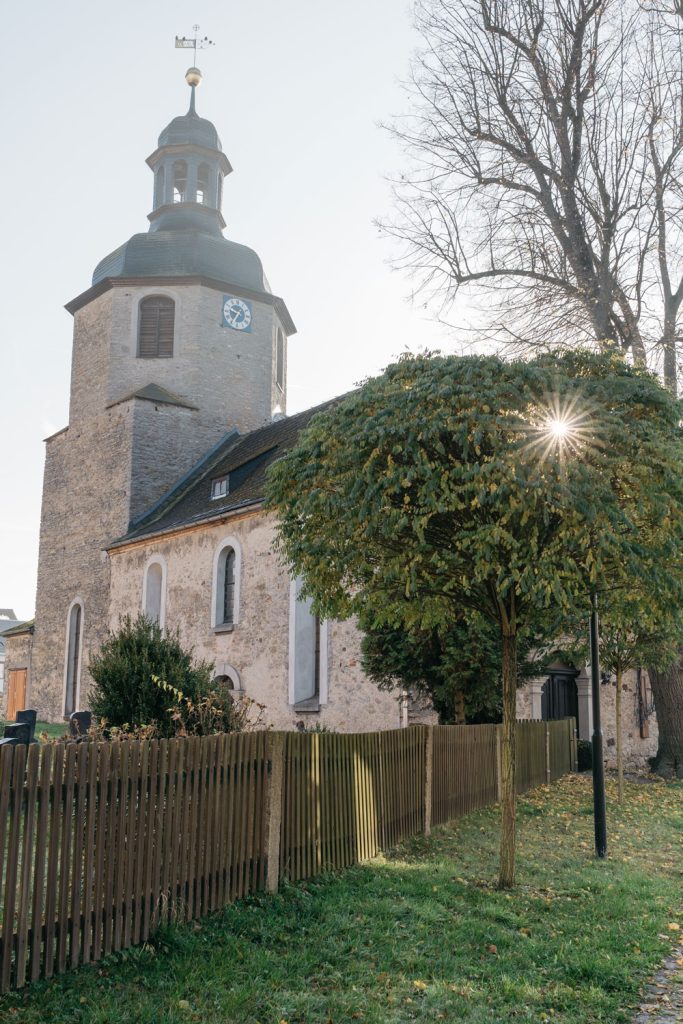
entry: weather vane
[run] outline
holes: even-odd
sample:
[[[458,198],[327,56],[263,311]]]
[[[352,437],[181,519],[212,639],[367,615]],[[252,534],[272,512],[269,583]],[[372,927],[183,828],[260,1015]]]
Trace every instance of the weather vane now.
[[[193,49],[193,63],[196,63],[196,54],[197,50],[205,49],[216,44],[206,36],[200,38],[198,34],[200,27],[198,24],[193,25],[194,37],[191,38],[175,36],[175,48]]]

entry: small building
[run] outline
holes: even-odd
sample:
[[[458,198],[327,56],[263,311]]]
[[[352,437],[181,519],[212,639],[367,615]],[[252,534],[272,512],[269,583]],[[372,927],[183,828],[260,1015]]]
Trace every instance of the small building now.
[[[32,654],[33,620],[23,622],[15,618],[11,610],[4,610],[8,613],[4,619],[0,616],[0,676],[6,720],[14,720],[17,710],[27,707]],[[6,622],[8,628],[2,628]]]
[[[0,693],[4,693],[5,687],[5,643],[4,634],[5,630],[10,630],[21,623],[12,608],[0,608]]]

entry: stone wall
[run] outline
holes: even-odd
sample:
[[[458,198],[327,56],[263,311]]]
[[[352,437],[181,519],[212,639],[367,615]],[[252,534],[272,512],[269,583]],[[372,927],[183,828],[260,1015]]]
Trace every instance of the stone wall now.
[[[327,644],[328,675],[326,701],[317,712],[297,713],[290,703],[289,662],[290,577],[273,550],[274,532],[272,522],[258,512],[110,551],[111,573],[110,625],[115,629],[121,616],[141,610],[145,567],[152,555],[163,558],[166,569],[165,627],[179,630],[183,642],[194,647],[196,656],[214,662],[217,676],[228,674],[228,667],[237,671],[245,695],[266,706],[265,716],[267,724],[279,729],[293,729],[300,723],[308,727],[318,724],[342,731],[368,731],[399,727],[401,723],[399,693],[383,693],[363,675],[360,663],[360,638],[353,622],[329,623]],[[241,552],[239,618],[231,632],[211,627],[212,583],[216,553],[228,537],[238,544]]]
[[[87,686],[87,665],[91,653],[98,648],[107,628],[109,601],[109,561],[105,548],[111,539],[124,533],[128,523],[132,410],[130,402],[102,412],[83,425],[72,426],[47,441],[41,522],[32,676],[32,702],[42,719],[57,720],[63,716],[67,619],[74,600],[82,604],[82,630],[81,685]]]
[[[638,692],[637,675],[635,671],[630,671],[625,674],[622,684],[622,732],[625,767],[631,770],[643,770],[648,768],[648,759],[656,755],[658,736],[656,715],[652,714],[647,720],[647,736],[641,738],[638,705]],[[600,686],[601,712],[604,756],[607,767],[616,768],[616,681]],[[590,740],[592,733],[592,718],[590,676],[590,670],[587,666],[580,674],[577,680],[579,696],[579,726],[577,731],[580,739]],[[517,691],[517,716],[521,719],[541,718],[541,691],[545,677],[528,683]],[[647,675],[644,679],[647,685]]]
[[[42,510],[34,646],[33,701],[41,716],[53,720],[62,716],[64,707],[67,617],[75,600],[83,605],[83,638],[81,662],[81,704],[89,688],[88,663],[104,637],[109,619],[109,560],[105,549],[119,536],[234,426],[243,432],[270,421],[275,399],[284,409],[285,397],[274,383],[275,339],[279,321],[272,306],[254,301],[252,331],[248,334],[221,327],[222,291],[197,284],[166,286],[119,283],[75,312],[71,386],[70,426],[47,441]],[[176,303],[173,359],[137,359],[137,322],[139,301],[148,294],[169,294]],[[186,399],[194,408],[151,402],[128,396],[152,382]]]
[[[114,402],[152,382],[178,395],[198,408],[198,424],[208,429],[215,441],[233,426],[243,434],[270,422],[274,406],[278,404],[286,412],[286,394],[274,387],[275,336],[280,324],[272,305],[251,299],[253,317],[250,332],[241,332],[222,326],[223,291],[198,284],[164,285],[145,284],[125,285],[116,284],[111,292],[111,328],[102,323],[103,330],[110,333],[110,363],[106,382],[106,403]],[[175,301],[174,357],[166,359],[137,359],[138,306],[143,297],[156,294],[166,295]],[[78,326],[74,340],[77,348]]]

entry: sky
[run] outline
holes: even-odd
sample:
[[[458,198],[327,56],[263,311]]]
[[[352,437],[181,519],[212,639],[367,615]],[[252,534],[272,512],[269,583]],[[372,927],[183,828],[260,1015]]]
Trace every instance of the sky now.
[[[227,236],[258,251],[274,293],[284,297],[299,332],[289,341],[288,413],[314,405],[377,373],[403,351],[425,348],[459,351],[459,341],[410,295],[416,283],[390,265],[397,244],[380,237],[373,219],[392,214],[389,178],[408,162],[382,124],[407,111],[410,102],[403,87],[418,40],[406,0],[288,0],[197,0],[193,6],[170,0],[117,0],[116,4],[79,0],[39,0],[4,11],[3,222],[0,250],[0,430],[2,461],[0,516],[0,605],[27,619],[34,611],[45,438],[67,424],[73,320],[63,305],[87,289],[96,263],[136,232],[146,230],[152,203],[152,175],[145,163],[163,126],[187,109],[190,92],[183,78],[193,52],[174,49],[174,37],[193,35],[194,23],[216,44],[197,55],[205,78],[197,94],[197,112],[215,123],[234,172],[225,181],[223,205]]]

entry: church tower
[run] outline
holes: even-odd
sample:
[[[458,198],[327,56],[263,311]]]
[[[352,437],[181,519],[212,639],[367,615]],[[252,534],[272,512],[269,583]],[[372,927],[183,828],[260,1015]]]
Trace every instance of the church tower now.
[[[146,512],[198,460],[230,431],[242,433],[258,428],[286,409],[286,338],[296,331],[283,300],[272,294],[259,257],[252,249],[223,237],[222,182],[232,170],[213,124],[196,113],[196,90],[202,79],[199,70],[191,67],[185,76],[191,91],[189,110],[166,125],[147,163],[155,176],[149,230],[135,235],[96,265],[91,287],[66,305],[74,317],[69,426],[47,440],[33,652],[28,700],[44,718],[58,719],[83,704],[88,682],[87,665],[107,632],[110,577],[106,546]]]

